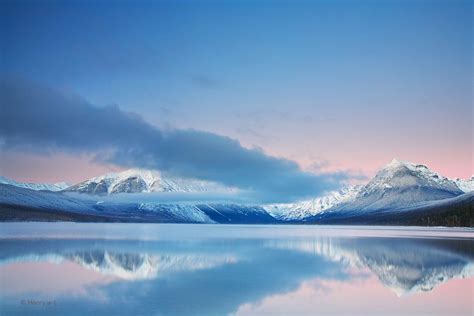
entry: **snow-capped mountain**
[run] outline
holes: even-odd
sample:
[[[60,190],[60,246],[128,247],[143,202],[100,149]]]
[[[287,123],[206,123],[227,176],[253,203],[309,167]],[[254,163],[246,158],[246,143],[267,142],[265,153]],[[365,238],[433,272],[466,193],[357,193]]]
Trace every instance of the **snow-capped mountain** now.
[[[0,184],[0,205],[7,205],[22,208],[29,207],[37,209],[60,210],[67,210],[71,212],[85,213],[94,212],[94,207],[95,201],[84,199],[78,199],[64,194],[60,192],[42,191],[20,187],[19,186],[4,184]]]
[[[196,205],[190,205],[186,204],[182,205],[174,204],[167,204],[145,203],[141,203],[138,207],[139,211],[154,213],[169,214],[169,216],[182,220],[184,222],[209,223],[217,223],[212,219]]]
[[[420,164],[414,164],[409,162],[405,162],[393,159],[389,164],[379,171],[376,175],[368,184],[363,187],[359,193],[361,195],[367,195],[371,193],[385,189],[401,189],[409,187],[424,187],[442,191],[453,192],[457,195],[462,193],[455,181],[441,175],[430,170],[427,166]]]
[[[294,203],[278,204],[265,205],[264,209],[276,218],[287,221],[303,220],[308,217],[316,215],[341,203],[352,201],[354,199],[361,187],[359,184],[355,186],[349,186],[337,191],[331,191],[326,195],[314,199],[302,201]]]
[[[138,169],[132,169],[117,173],[110,173],[97,177],[93,178],[72,186],[66,190],[83,193],[96,194],[135,193],[150,192],[214,192],[229,191],[230,189],[216,183],[194,179],[188,179],[165,176],[158,171]]]
[[[425,202],[446,199],[455,197],[464,193],[456,184],[453,180],[449,179],[434,172],[429,169],[424,165],[404,162],[395,159],[378,172],[373,179],[369,181],[366,185],[362,186],[352,201],[340,204],[333,209],[340,211],[357,211],[394,210],[417,206]]]
[[[53,191],[54,192],[63,190],[69,187],[68,183],[62,182],[52,184],[44,183],[32,183],[18,182],[11,179],[5,178],[7,177],[0,176],[0,184],[6,184],[38,191],[41,190],[49,191]]]
[[[461,190],[465,192],[470,192],[474,191],[474,175],[469,179],[464,179],[456,178],[454,181]]]
[[[128,195],[135,198],[125,201],[101,196],[118,193],[177,192],[189,193],[198,192],[227,192],[235,190],[212,182],[190,179],[167,177],[157,171],[133,169],[118,173],[112,173],[93,178],[62,190],[67,184],[48,185],[19,183],[0,177],[0,207],[8,208],[8,212],[3,213],[5,220],[21,220],[30,213],[21,213],[21,209],[41,210],[41,214],[33,218],[25,217],[30,220],[44,218],[83,221],[107,221],[170,222],[217,223],[274,223],[281,221],[332,223],[343,220],[347,223],[353,223],[355,218],[359,217],[358,223],[370,223],[378,216],[378,223],[400,223],[401,211],[415,211],[420,214],[434,208],[458,212],[449,225],[471,225],[464,209],[468,208],[473,198],[472,191],[474,180],[449,179],[432,171],[423,165],[393,160],[365,185],[347,187],[310,200],[290,204],[254,205],[240,205],[224,203],[214,204],[195,202],[190,203],[180,202],[167,203],[151,200],[143,200],[140,195]],[[432,219],[442,224],[443,215],[431,217],[428,222],[411,219],[405,223],[433,224]],[[82,195],[75,192],[89,194]]]
[[[301,221],[315,216],[319,217],[340,212],[359,212],[402,209],[419,206],[426,202],[452,198],[472,190],[474,180],[450,179],[430,170],[427,166],[420,164],[415,164],[394,159],[378,172],[366,185],[360,186],[348,187],[340,191],[334,191],[323,197],[291,204],[268,205],[263,207],[276,218],[287,221]]]
[[[101,196],[75,194],[67,192],[38,191],[0,183],[0,220],[19,221],[24,220],[33,221],[54,220],[65,221],[134,222],[173,223],[225,223],[246,224],[277,223],[276,219],[266,212],[262,207],[230,204],[192,204],[186,203],[178,204],[150,203],[104,201],[100,200]]]

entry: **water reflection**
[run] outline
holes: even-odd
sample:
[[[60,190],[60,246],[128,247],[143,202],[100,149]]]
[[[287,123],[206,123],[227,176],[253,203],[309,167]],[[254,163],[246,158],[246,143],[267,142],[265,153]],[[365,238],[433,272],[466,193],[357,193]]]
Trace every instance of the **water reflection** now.
[[[34,239],[16,238],[0,239],[0,271],[1,281],[0,312],[12,313],[75,314],[93,313],[118,315],[129,314],[198,314],[202,315],[284,313],[312,314],[318,310],[327,313],[337,312],[338,299],[350,305],[344,297],[350,292],[349,286],[356,285],[361,295],[374,302],[365,306],[352,305],[352,314],[373,312],[377,305],[376,299],[399,300],[395,315],[403,309],[405,313],[436,312],[443,314],[449,304],[454,303],[460,314],[472,314],[472,278],[474,274],[474,255],[472,239],[445,239],[365,237],[339,237],[321,235],[272,238],[272,234],[253,238],[225,238],[175,239],[171,240],[48,238]],[[461,290],[468,293],[446,296],[444,304],[414,308],[416,304],[435,296],[438,288],[454,279],[462,280],[454,289],[442,290],[452,292]],[[56,302],[51,306],[38,306],[21,302],[28,299]],[[373,288],[382,285],[387,290],[376,292]],[[331,291],[338,287],[337,295],[331,299]]]
[[[466,278],[474,276],[474,255],[473,242],[468,240],[436,240],[385,238],[326,238],[310,241],[274,241],[268,242],[268,246],[282,249],[297,250],[322,256],[336,262],[342,262],[359,269],[367,268],[375,274],[384,286],[391,289],[399,296],[425,291],[432,291],[436,286],[453,278]]]

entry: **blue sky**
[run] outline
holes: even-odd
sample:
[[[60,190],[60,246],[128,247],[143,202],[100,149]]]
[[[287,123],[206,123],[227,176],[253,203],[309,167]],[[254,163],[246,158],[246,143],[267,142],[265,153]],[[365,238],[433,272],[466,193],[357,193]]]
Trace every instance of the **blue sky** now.
[[[68,93],[75,93],[96,106],[117,105],[123,110],[138,113],[148,122],[162,128],[196,129],[234,138],[247,147],[261,148],[266,154],[296,161],[304,170],[350,170],[370,175],[394,157],[424,163],[446,175],[466,177],[472,174],[472,1],[157,1],[153,2],[63,1],[7,2],[1,3],[2,43],[1,75],[34,81]],[[23,168],[11,153],[4,161],[11,177],[24,178]],[[78,180],[76,175],[71,175],[70,180]]]

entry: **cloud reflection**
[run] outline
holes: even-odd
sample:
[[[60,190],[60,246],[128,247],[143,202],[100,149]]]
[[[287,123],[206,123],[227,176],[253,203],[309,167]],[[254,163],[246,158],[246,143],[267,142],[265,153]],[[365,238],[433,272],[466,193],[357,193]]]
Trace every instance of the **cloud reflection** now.
[[[273,297],[298,297],[302,299],[310,292],[320,295],[319,301],[314,303],[314,308],[323,303],[324,294],[330,292],[331,287],[361,285],[360,292],[369,291],[364,280],[375,280],[373,276],[377,277],[379,284],[392,290],[399,295],[433,291],[436,287],[454,278],[472,278],[473,257],[472,240],[423,239],[368,237],[326,237],[322,236],[286,238],[272,238],[214,238],[171,240],[33,239],[8,239],[0,240],[3,251],[0,255],[0,275],[4,278],[6,271],[12,271],[10,267],[21,265],[25,268],[38,269],[39,265],[50,265],[50,279],[49,290],[58,285],[58,291],[48,292],[26,286],[32,282],[19,271],[13,276],[9,291],[2,290],[0,299],[2,311],[19,313],[17,302],[25,297],[52,297],[61,303],[53,309],[35,311],[40,314],[84,314],[84,310],[117,315],[134,314],[185,315],[189,314],[220,315],[252,310],[251,306],[259,306]],[[71,291],[65,291],[54,275],[61,275],[66,282],[75,283],[74,278],[84,278],[84,275],[68,275],[72,265],[85,271],[96,275],[87,283],[77,283],[83,290],[81,295],[71,295]]]

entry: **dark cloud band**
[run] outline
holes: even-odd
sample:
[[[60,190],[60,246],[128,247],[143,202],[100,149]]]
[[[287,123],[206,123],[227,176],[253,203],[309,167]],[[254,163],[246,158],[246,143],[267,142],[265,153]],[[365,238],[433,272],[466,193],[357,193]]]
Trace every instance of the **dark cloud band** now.
[[[214,181],[254,192],[260,201],[283,202],[317,195],[323,191],[336,188],[338,183],[347,176],[341,173],[317,175],[302,171],[294,161],[274,157],[267,155],[259,149],[250,149],[242,147],[239,142],[231,138],[197,130],[166,130],[160,129],[144,121],[139,115],[123,111],[117,106],[98,107],[77,96],[64,94],[49,87],[32,82],[9,78],[3,78],[0,83],[1,115],[0,134],[3,150],[16,151],[60,151],[72,153],[81,152],[94,153],[98,160],[126,167],[154,168],[176,176],[197,178]]]

